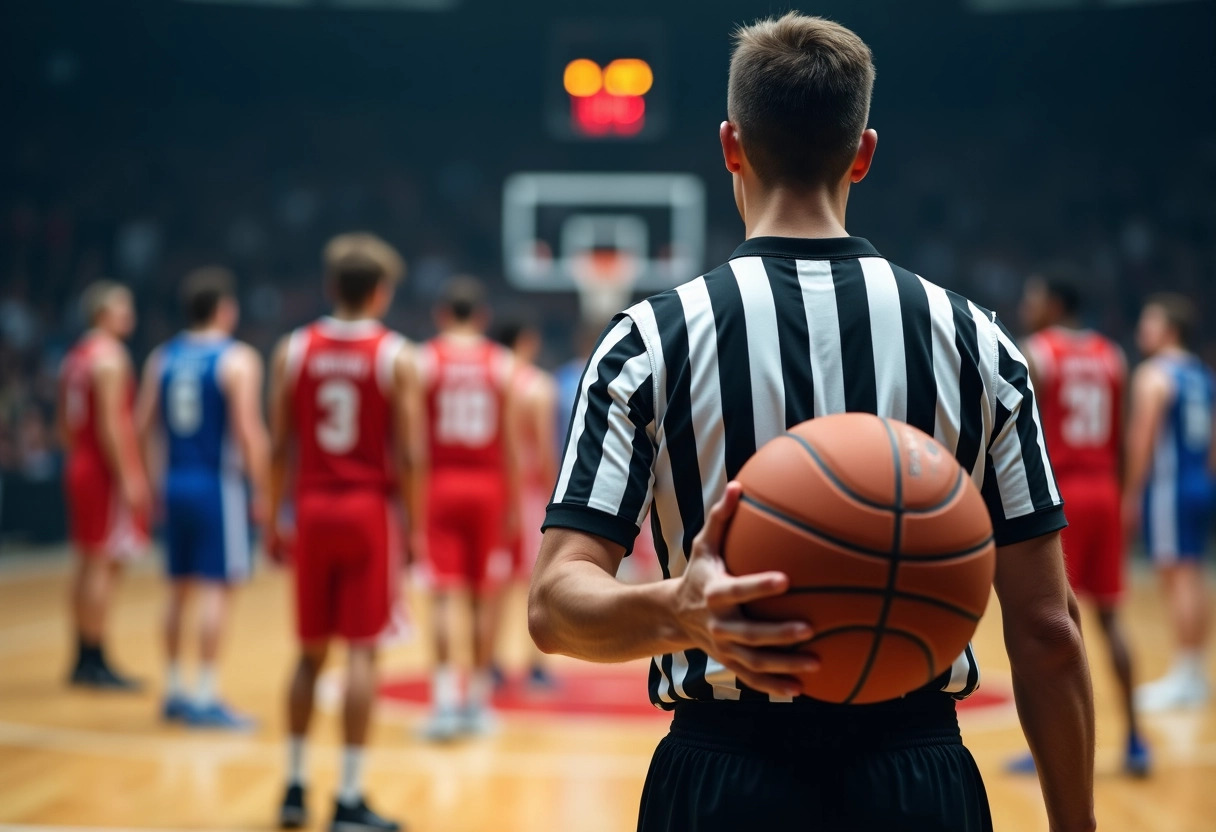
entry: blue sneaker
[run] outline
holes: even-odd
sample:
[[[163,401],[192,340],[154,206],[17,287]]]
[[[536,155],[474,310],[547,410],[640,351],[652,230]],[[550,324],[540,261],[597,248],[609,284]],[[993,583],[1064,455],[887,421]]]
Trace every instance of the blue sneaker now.
[[[167,696],[163,703],[162,712],[163,719],[170,722],[183,721],[187,721],[190,715],[193,710],[193,706],[189,699],[180,695]]]
[[[251,731],[256,727],[253,720],[234,711],[222,702],[216,701],[207,705],[199,706],[192,706],[186,718],[186,722],[189,726],[199,728],[212,728],[239,731]]]
[[[1005,767],[1005,771],[1011,774],[1026,775],[1035,775],[1037,770],[1033,756],[1028,752],[1023,755],[1013,759],[1006,763]]]
[[[1141,778],[1148,777],[1151,771],[1151,754],[1148,747],[1140,736],[1134,734],[1129,737],[1124,760],[1124,771],[1131,776]]]

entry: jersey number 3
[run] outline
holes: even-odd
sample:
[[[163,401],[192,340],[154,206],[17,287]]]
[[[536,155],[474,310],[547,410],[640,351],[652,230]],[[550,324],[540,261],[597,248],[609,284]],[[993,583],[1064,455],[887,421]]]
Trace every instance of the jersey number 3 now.
[[[318,443],[323,450],[331,454],[338,455],[347,453],[357,445],[360,400],[358,388],[346,379],[331,379],[321,384],[317,390],[317,405],[325,414],[317,423],[316,436]]]
[[[1108,386],[1090,381],[1079,380],[1066,383],[1061,390],[1063,400],[1067,413],[1062,425],[1062,431],[1065,442],[1075,447],[1086,447],[1101,446],[1109,440],[1111,428],[1111,394]]]

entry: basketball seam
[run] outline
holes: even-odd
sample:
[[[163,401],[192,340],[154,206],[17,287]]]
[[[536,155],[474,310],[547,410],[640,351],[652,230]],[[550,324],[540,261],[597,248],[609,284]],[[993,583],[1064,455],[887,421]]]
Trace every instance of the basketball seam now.
[[[818,633],[810,639],[793,646],[795,650],[813,646],[817,642],[831,636],[846,632],[877,632],[877,625],[847,625],[834,628]],[[912,632],[904,629],[884,626],[882,634],[890,634],[903,637],[914,643],[923,653],[931,669],[934,665],[932,650],[924,639]],[[840,704],[849,704],[851,697]],[[931,676],[929,680],[931,682],[935,676]]]
[[[964,608],[931,596],[914,593],[898,589],[893,589],[890,594],[900,599],[935,606],[974,622],[980,621],[982,616],[970,612]],[[815,594],[819,593],[875,595],[884,593],[884,589],[873,587],[838,586],[825,585],[812,587],[802,586],[791,587],[786,591],[790,594]]]
[[[784,436],[793,439],[804,449],[824,475],[847,497],[853,501],[868,507],[891,511],[891,506],[872,500],[858,493],[841,480],[822,459],[812,445],[802,437],[792,432],[786,432]],[[963,472],[960,468],[949,493],[939,502],[931,506],[902,510],[906,514],[928,514],[941,510],[956,498],[963,485]],[[899,457],[896,452],[897,469]]]
[[[894,516],[894,527],[892,533],[887,583],[878,617],[874,627],[870,649],[854,687],[844,700],[842,704],[850,704],[862,690],[872,670],[886,630],[899,569],[903,508],[902,462],[899,445],[887,419],[882,419],[883,426],[888,436],[892,455],[894,479],[894,500],[891,509]],[[930,679],[934,677],[932,660],[930,657]]]
[[[742,502],[755,508],[799,530],[856,554],[873,558],[887,560],[891,555],[887,552],[867,548],[836,537],[787,514],[745,493],[741,498]],[[984,540],[969,548],[951,552],[928,555],[914,555],[908,559],[913,559],[918,563],[924,563],[958,559],[980,552],[993,542],[993,536],[989,535]]]

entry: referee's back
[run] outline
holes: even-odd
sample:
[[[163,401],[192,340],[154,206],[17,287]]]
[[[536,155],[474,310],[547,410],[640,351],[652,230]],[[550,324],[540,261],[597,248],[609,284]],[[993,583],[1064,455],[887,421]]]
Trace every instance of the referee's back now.
[[[727,263],[690,282],[637,304],[616,318],[595,349],[583,377],[566,451],[545,524],[596,533],[629,549],[653,500],[652,528],[664,577],[680,576],[709,509],[757,448],[804,420],[842,412],[869,412],[908,423],[934,436],[952,452],[982,490],[999,547],[1042,535],[1064,526],[1062,508],[1038,425],[1026,363],[994,314],[882,258],[868,241],[854,237],[817,239],[760,237],[742,243]],[[655,657],[650,678],[650,699],[667,709],[682,700],[765,700],[699,650]],[[962,699],[978,687],[978,667],[970,647],[930,688]]]

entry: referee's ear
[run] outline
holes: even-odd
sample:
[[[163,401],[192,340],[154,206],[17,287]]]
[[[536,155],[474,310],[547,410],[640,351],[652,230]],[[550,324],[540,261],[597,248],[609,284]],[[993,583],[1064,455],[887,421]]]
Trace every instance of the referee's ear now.
[[[740,142],[737,128],[728,120],[722,122],[720,126],[720,141],[723,153],[725,166],[730,173],[737,175],[742,173],[745,157]]]
[[[849,174],[850,183],[858,183],[866,177],[871,167],[878,138],[877,132],[872,128],[865,129],[860,138],[858,150]]]

